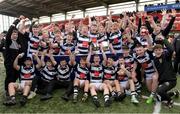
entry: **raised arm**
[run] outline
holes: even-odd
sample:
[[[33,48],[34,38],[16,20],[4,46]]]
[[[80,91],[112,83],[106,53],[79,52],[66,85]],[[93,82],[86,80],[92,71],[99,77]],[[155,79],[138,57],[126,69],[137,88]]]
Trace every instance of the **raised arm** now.
[[[102,51],[103,60],[103,64],[106,65],[107,59],[107,57],[105,53],[104,52],[102,45],[100,45],[101,53]]]
[[[35,61],[36,59],[37,63],[36,68],[39,69],[41,68],[41,61],[38,56],[38,53],[34,54],[33,52],[33,57]]]
[[[49,50],[49,54],[48,55],[54,67],[55,65],[56,67],[57,63],[54,58],[53,55],[53,50]]]
[[[90,63],[91,65],[90,61],[92,52],[92,47],[90,45],[90,50],[86,59],[87,66],[90,67]]]
[[[15,59],[13,65],[14,69],[19,70],[20,70],[20,66],[18,64],[18,60],[24,56],[24,53],[22,53],[18,55]]]
[[[120,67],[125,73],[128,77],[131,77],[131,72],[126,69],[125,66],[126,65],[121,65]]]
[[[11,41],[11,35],[13,31],[14,30],[15,30],[17,25],[23,17],[24,16],[21,16],[15,20],[8,30],[6,37],[6,44],[7,42],[9,45],[9,41]]]
[[[70,59],[69,64],[72,66],[74,66],[76,63],[75,59],[75,55],[72,53],[70,53]]]
[[[162,31],[162,35],[165,37],[167,37],[169,33],[173,26],[176,16],[176,10],[173,9],[172,12],[171,17],[172,15],[172,17],[169,23],[166,28]]]
[[[41,66],[44,67],[45,66],[45,62],[44,59],[47,52],[48,51],[43,51],[42,55],[41,56]]]
[[[172,44],[169,43],[167,39],[164,39],[164,43],[168,51],[167,50],[166,57],[168,57],[170,60],[172,57],[172,55],[174,51]]]

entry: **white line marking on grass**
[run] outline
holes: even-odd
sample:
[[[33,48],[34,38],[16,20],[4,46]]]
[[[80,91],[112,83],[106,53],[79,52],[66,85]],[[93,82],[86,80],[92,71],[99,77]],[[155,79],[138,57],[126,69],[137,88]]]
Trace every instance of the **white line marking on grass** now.
[[[153,114],[159,114],[161,110],[161,102],[156,102],[154,108]]]

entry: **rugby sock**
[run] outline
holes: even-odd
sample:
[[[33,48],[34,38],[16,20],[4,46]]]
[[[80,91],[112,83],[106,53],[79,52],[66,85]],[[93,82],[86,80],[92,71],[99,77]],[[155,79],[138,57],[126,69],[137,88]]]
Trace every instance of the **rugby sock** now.
[[[131,91],[131,96],[133,96],[134,94],[134,96],[138,94],[134,91]]]
[[[74,95],[78,95],[78,86],[74,86]]]
[[[105,103],[108,99],[109,101],[109,95],[107,94],[105,94],[104,97]]]
[[[88,96],[88,92],[84,92],[84,95]]]
[[[133,83],[135,83],[135,87],[137,92],[141,92],[141,84],[137,81],[135,82]]]
[[[155,96],[155,92],[151,92],[150,97],[154,97]]]

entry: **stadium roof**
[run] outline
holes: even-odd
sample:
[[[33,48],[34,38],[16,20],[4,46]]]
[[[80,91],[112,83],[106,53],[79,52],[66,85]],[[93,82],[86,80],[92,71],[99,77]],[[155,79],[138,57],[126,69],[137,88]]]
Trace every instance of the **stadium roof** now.
[[[30,18],[35,17],[45,16],[49,16],[53,14],[60,13],[64,13],[70,11],[76,10],[80,10],[85,11],[85,9],[94,7],[103,6],[108,7],[108,5],[113,4],[119,3],[126,2],[134,1],[134,0],[4,0],[0,0],[0,14],[9,15],[7,16],[12,16],[16,17],[22,14]],[[135,0],[136,1],[138,1],[139,0]]]

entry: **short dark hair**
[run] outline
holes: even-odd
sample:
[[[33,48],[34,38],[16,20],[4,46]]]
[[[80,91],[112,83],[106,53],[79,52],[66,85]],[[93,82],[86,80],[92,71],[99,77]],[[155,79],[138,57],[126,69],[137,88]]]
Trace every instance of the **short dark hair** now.
[[[86,61],[86,58],[88,57],[81,57],[80,60]]]
[[[137,44],[136,44],[135,48],[136,46],[136,48],[143,47],[143,45],[139,43]]]
[[[18,33],[18,31],[19,30],[15,29],[11,32],[14,33]]]
[[[156,44],[153,49],[155,50],[156,49],[163,49],[163,46],[160,44]]]
[[[33,25],[32,28],[39,28],[39,25]]]
[[[129,47],[127,45],[123,45],[122,48],[124,50],[129,50]]]
[[[74,33],[70,32],[66,35],[73,36],[73,34]]]

